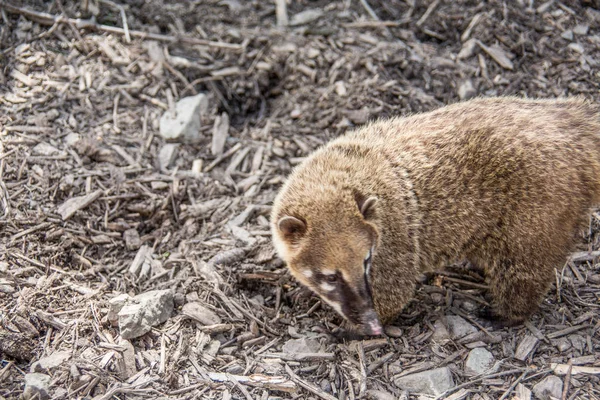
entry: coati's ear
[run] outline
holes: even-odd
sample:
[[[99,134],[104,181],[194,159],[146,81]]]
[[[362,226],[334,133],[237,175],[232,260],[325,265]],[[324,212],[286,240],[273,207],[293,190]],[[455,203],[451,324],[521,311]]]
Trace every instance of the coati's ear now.
[[[306,230],[306,224],[301,220],[295,217],[291,216],[284,216],[278,220],[277,224],[278,228],[282,233],[286,239],[291,239],[298,238],[304,234]]]
[[[369,219],[373,217],[375,212],[376,206],[378,201],[377,197],[373,196],[369,197],[368,198],[359,194],[356,194],[355,197],[358,207],[361,213],[365,219]]]

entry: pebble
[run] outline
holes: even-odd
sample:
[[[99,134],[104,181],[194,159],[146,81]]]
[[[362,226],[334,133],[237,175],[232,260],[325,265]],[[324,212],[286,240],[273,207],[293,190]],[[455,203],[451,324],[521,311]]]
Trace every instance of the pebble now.
[[[204,325],[215,325],[221,323],[221,318],[211,310],[206,307],[199,302],[187,302],[182,308],[181,313],[199,322]]]
[[[574,34],[579,35],[585,35],[588,33],[589,27],[588,25],[582,24],[578,24],[572,30]]]
[[[585,51],[584,47],[581,44],[577,43],[572,43],[568,45],[568,48],[581,54],[583,54]]]
[[[493,355],[489,351],[484,348],[475,348],[469,352],[469,354],[465,363],[465,373],[472,375],[480,375],[489,371],[493,367],[495,359]]]
[[[561,37],[567,40],[572,41],[574,37],[573,32],[572,30],[567,30],[561,33]]]
[[[174,143],[165,143],[160,150],[158,156],[160,170],[164,171],[168,169],[171,164],[174,160],[177,154],[177,150],[179,145]]]
[[[293,16],[290,22],[290,26],[296,26],[306,24],[317,20],[323,15],[323,11],[319,9],[308,9],[298,13]]]
[[[53,369],[57,368],[61,365],[71,357],[71,351],[59,351],[47,356],[42,358],[32,364],[30,368],[30,372],[49,372]]]
[[[442,344],[448,342],[451,338],[449,331],[440,319],[438,319],[434,324],[434,332],[432,336],[432,340],[437,343]]]
[[[459,316],[452,315],[448,315],[446,318],[449,331],[453,339],[458,339],[470,334],[477,332],[477,330],[474,326],[470,324],[463,318]]]
[[[63,153],[55,147],[49,144],[44,142],[41,142],[32,148],[32,153],[36,155],[47,156],[59,155]]]
[[[122,339],[132,339],[143,335],[148,332],[154,327],[166,321],[170,316],[174,308],[173,293],[171,290],[155,290],[140,294],[126,301],[125,304],[118,313],[118,322]]]
[[[399,338],[401,337],[403,333],[402,329],[396,326],[391,326],[391,325],[385,327],[385,333],[389,336],[395,338]]]
[[[471,80],[466,80],[459,86],[458,91],[458,95],[461,100],[466,100],[472,98],[476,96],[477,92],[475,89]]]
[[[25,387],[22,396],[24,400],[34,399],[44,400],[49,398],[50,376],[45,374],[39,373],[30,373],[25,375]]]
[[[164,139],[191,142],[197,142],[200,138],[201,116],[206,114],[208,109],[208,99],[206,95],[202,94],[197,94],[199,95],[182,98],[175,105],[175,117],[170,110],[166,111],[161,117],[159,127],[159,133]]]
[[[394,381],[397,386],[403,389],[422,394],[434,396],[438,396],[455,385],[450,369],[447,367],[444,367],[408,375],[397,378]]]
[[[562,395],[563,385],[563,381],[558,377],[554,375],[550,375],[540,382],[536,384],[533,388],[533,393],[536,398],[540,400],[548,400],[549,396],[560,399]]]
[[[292,354],[307,353],[317,353],[321,352],[322,348],[321,343],[316,339],[311,339],[305,337],[298,339],[290,339],[283,345],[282,352]]]
[[[138,232],[135,228],[133,228],[126,230],[123,234],[123,238],[125,242],[126,248],[131,251],[139,249],[142,243]]]
[[[107,318],[110,323],[114,326],[118,326],[118,314],[119,312],[131,297],[127,294],[123,293],[113,298],[108,301],[109,307]]]

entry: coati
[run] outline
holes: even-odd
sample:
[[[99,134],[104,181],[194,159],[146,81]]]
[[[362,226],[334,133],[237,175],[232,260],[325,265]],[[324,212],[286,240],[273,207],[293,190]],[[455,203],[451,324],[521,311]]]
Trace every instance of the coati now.
[[[490,287],[492,316],[500,323],[513,324],[521,322],[535,312],[554,278],[554,268],[564,265],[581,223],[585,224],[588,210],[600,202],[600,108],[580,97],[546,100],[495,97],[474,99],[443,107],[431,112],[373,122],[333,140],[317,150],[293,170],[274,200],[271,218],[272,239],[277,253],[287,264],[293,276],[316,293],[346,319],[369,335],[381,334],[383,326],[393,321],[414,294],[417,277],[454,261],[466,259],[484,271]]]

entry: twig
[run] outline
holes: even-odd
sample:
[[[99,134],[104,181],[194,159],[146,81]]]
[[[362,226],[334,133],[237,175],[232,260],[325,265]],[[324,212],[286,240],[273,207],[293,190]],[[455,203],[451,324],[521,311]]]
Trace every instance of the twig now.
[[[460,385],[454,387],[446,391],[435,398],[436,400],[446,398],[449,394],[470,386],[476,383],[478,383],[486,379],[498,378],[503,376],[510,375],[522,372],[522,369],[510,369],[512,370],[505,371],[484,376],[471,380]]]
[[[285,369],[291,379],[299,385],[313,394],[325,400],[337,400],[335,397],[329,394],[307,382],[303,380],[295,374],[289,366],[289,365],[285,364]]]
[[[15,234],[10,238],[10,242],[12,242],[19,238],[27,235],[37,231],[45,229],[51,225],[51,223],[45,222]]]
[[[367,12],[374,20],[379,21],[380,19],[374,11],[370,6],[366,0],[360,0],[361,3]]]
[[[529,370],[525,370],[510,386],[503,394],[499,399],[500,400],[507,398],[514,389],[525,377],[529,372]]]
[[[440,4],[441,0],[434,0],[429,6],[421,18],[417,21],[416,25],[420,28],[430,16],[438,5]]]
[[[568,362],[568,369],[566,377],[565,376],[565,381],[563,390],[561,400],[566,400],[569,389],[572,371],[572,362],[571,358]]]
[[[128,26],[127,19],[125,12],[124,7],[118,4],[117,4],[110,0],[100,0],[101,3],[107,4],[119,10],[121,16],[123,27],[125,38],[127,43],[131,43],[131,39]]]
[[[87,29],[116,34],[125,35],[125,29],[121,28],[98,24],[94,21],[90,19],[79,19],[67,18],[17,7],[0,0],[0,7],[11,13],[17,14],[21,15],[38,23],[44,25],[65,24],[69,24],[78,29]],[[174,43],[179,42],[192,45],[200,45],[227,50],[238,51],[243,50],[243,45],[217,41],[213,41],[185,36],[175,36],[152,33],[134,30],[130,30],[128,34],[132,37],[138,37],[142,39],[148,39]]]
[[[277,25],[281,27],[289,26],[288,25],[289,23],[287,11],[287,7],[286,0],[275,0],[276,10]]]

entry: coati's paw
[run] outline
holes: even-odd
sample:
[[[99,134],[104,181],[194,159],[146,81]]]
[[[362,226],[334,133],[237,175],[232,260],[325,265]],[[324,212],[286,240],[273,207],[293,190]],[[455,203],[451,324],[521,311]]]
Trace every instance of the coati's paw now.
[[[522,320],[508,319],[500,315],[491,307],[483,307],[477,314],[483,321],[480,323],[486,328],[501,329],[509,327],[513,327],[518,325],[524,321]]]

